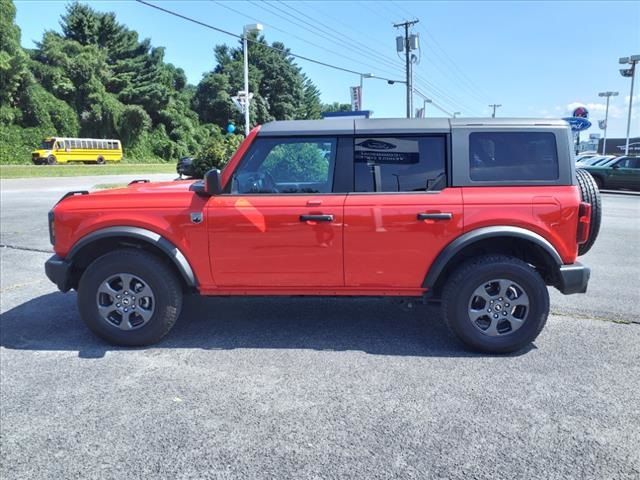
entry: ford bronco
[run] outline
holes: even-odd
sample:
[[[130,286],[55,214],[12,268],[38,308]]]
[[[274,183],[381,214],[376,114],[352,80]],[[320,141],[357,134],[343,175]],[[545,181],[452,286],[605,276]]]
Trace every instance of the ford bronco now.
[[[410,297],[440,303],[445,321],[465,345],[480,351],[506,353],[523,348],[536,338],[546,322],[550,307],[547,285],[569,294],[586,292],[590,270],[575,260],[593,245],[600,225],[600,198],[591,175],[575,168],[569,126],[562,120],[489,119],[337,119],[310,121],[277,121],[256,128],[250,133],[223,171],[209,170],[204,179],[154,183],[134,181],[126,188],[95,192],[69,192],[49,213],[50,236],[56,254],[46,262],[46,275],[64,292],[76,288],[80,316],[92,331],[108,341],[120,345],[147,345],[158,341],[170,331],[180,314],[183,295],[285,295]]]

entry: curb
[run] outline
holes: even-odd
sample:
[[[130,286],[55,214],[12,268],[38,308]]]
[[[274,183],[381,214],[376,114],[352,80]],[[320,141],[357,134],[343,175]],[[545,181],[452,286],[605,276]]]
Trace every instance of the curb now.
[[[617,195],[638,196],[640,196],[640,192],[631,191],[617,190],[608,190],[604,189],[606,190],[600,190],[600,193],[612,194]]]

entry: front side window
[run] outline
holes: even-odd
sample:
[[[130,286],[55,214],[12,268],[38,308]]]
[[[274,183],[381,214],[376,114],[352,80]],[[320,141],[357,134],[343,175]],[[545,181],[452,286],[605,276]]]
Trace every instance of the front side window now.
[[[559,179],[559,170],[555,134],[548,132],[478,132],[469,134],[469,169],[471,181],[550,181]]]
[[[445,168],[446,152],[444,136],[412,136],[410,137],[360,137],[355,139],[354,165],[355,185],[355,192],[404,192],[435,191],[443,189],[446,185]]]
[[[631,157],[627,157],[617,162],[616,166],[620,168],[630,168],[635,169],[640,168],[640,159],[638,158]]]
[[[330,193],[332,189],[334,168],[336,153],[336,138],[302,138],[300,139],[257,139],[243,159],[241,164],[235,172],[231,184],[231,193],[249,194],[258,193]]]

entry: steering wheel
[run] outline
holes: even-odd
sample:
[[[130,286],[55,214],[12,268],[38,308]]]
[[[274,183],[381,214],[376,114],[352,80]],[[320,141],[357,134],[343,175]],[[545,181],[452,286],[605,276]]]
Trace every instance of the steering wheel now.
[[[235,183],[236,181],[238,193],[279,193],[275,182],[270,174],[266,172],[247,172],[238,174],[234,178]]]
[[[278,193],[278,189],[276,183],[271,175],[267,172],[261,172],[262,178],[261,180],[262,184],[262,191],[272,193]]]

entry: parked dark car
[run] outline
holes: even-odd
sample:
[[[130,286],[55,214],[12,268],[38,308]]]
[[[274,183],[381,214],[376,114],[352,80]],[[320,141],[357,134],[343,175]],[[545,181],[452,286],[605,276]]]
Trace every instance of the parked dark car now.
[[[183,176],[191,178],[195,176],[195,169],[193,163],[193,157],[181,157],[177,164],[176,170],[181,179]]]
[[[640,190],[640,157],[628,156],[621,156],[602,164],[594,165],[580,165],[581,168],[591,173],[600,189],[614,189],[618,188]]]

